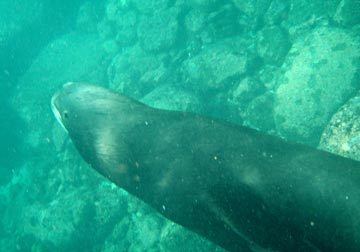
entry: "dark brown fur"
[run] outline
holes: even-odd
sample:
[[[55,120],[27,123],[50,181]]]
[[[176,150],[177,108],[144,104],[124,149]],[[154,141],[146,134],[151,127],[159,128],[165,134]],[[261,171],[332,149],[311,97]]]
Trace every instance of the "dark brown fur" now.
[[[147,203],[167,218],[205,237],[232,252],[267,251],[299,252],[312,251],[333,252],[337,251],[360,252],[360,166],[358,162],[322,151],[295,144],[243,127],[234,125],[193,114],[154,109],[116,93],[96,86],[72,83],[65,86],[53,99],[53,108],[60,113],[60,119],[83,158],[98,171],[116,184]]]

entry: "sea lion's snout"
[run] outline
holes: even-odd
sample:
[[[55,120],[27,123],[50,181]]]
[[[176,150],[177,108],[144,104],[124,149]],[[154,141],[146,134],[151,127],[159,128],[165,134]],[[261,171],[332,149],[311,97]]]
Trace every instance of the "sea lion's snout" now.
[[[68,111],[64,108],[62,104],[65,102],[61,102],[67,94],[68,96],[71,92],[71,88],[76,84],[73,82],[68,82],[63,85],[63,86],[61,90],[57,92],[52,96],[51,103],[51,108],[54,115],[56,119],[65,131],[68,132],[64,124],[64,120],[66,120],[68,115]]]
[[[58,100],[60,93],[58,92],[55,94],[54,94],[51,100],[51,108],[54,115],[56,119],[64,130],[67,132],[68,132],[66,128],[63,123],[63,117],[58,105]]]
[[[51,100],[51,108],[56,119],[67,132],[72,131],[80,125],[94,121],[97,115],[109,113],[110,117],[114,110],[111,108],[118,103],[111,102],[111,97],[116,100],[119,96],[99,86],[91,85],[86,83],[66,82],[59,91],[54,94]]]

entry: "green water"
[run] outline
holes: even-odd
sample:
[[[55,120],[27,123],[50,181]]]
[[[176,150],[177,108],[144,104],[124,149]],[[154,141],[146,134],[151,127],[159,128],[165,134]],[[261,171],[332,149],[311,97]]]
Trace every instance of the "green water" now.
[[[152,106],[165,109],[195,112],[246,126],[293,141],[324,149],[355,159],[359,157],[359,127],[357,97],[360,84],[360,11],[360,3],[356,0],[332,1],[289,0],[228,1],[214,0],[152,0],[52,1],[48,0],[24,1],[3,0],[0,4],[0,250],[1,251],[222,251],[222,249],[165,219],[144,204],[102,178],[82,161],[68,137],[55,121],[50,108],[51,95],[67,81],[89,82],[115,90]]]

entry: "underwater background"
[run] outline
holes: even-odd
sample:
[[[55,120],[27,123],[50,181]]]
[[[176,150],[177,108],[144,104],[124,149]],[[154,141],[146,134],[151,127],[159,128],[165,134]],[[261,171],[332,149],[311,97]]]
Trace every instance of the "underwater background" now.
[[[66,134],[53,117],[50,106],[51,97],[65,82],[73,81],[94,83],[117,91],[157,108],[194,112],[218,118],[339,154],[346,157],[360,160],[360,10],[360,1],[354,0],[109,0],[86,1],[82,0],[63,1],[39,0],[25,1],[15,0],[1,0],[0,8],[0,251],[80,251],[125,252],[190,251],[199,252],[223,250],[185,229],[165,219],[153,210],[100,176],[81,159]]]

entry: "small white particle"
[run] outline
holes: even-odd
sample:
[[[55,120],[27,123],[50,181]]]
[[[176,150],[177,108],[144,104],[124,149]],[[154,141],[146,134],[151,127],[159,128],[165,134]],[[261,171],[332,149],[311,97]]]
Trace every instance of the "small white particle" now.
[[[346,195],[345,198],[347,200],[349,200],[349,196]]]
[[[316,224],[312,221],[310,221],[310,226],[312,226],[312,227]]]
[[[166,209],[165,205],[162,205],[163,210],[165,211]]]
[[[150,124],[146,121],[144,122],[147,127],[148,125]]]

